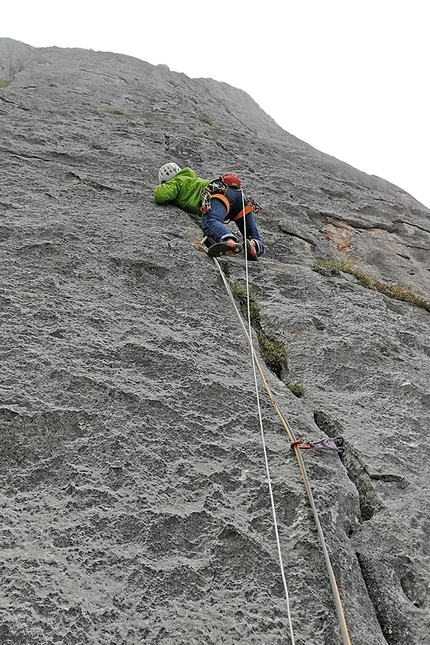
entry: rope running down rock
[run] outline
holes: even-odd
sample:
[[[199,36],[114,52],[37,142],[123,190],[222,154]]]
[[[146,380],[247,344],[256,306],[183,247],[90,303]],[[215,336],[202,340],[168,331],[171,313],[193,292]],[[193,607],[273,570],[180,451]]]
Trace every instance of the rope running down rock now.
[[[273,515],[275,533],[282,578],[285,590],[291,641],[292,645],[295,644],[290,610],[288,589],[284,571],[271,481],[263,427],[256,371],[258,370],[260,377],[272,404],[289,438],[295,453],[306,491],[312,510],[320,544],[322,549],[329,577],[342,638],[343,645],[351,645],[338,587],[333,570],[310,484],[298,443],[277,404],[268,384],[253,346],[251,327],[249,283],[248,263],[246,245],[246,223],[244,217],[245,261],[248,325],[248,331],[237,306],[229,284],[219,262],[216,258],[212,258],[218,268],[227,292],[233,305],[247,340],[250,346],[253,368],[258,410],[264,455]],[[242,191],[242,200],[244,206],[244,197]]]

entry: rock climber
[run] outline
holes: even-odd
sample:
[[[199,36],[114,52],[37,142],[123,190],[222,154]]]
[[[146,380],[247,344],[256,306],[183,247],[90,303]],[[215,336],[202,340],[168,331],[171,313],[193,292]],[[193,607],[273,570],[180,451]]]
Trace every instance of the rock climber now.
[[[264,253],[264,247],[253,214],[261,209],[259,205],[252,199],[243,194],[240,180],[234,174],[226,174],[221,179],[213,180],[201,179],[188,167],[181,169],[174,161],[163,165],[159,171],[159,182],[154,191],[154,198],[157,203],[161,204],[170,202],[188,212],[202,215],[201,225],[205,235],[213,239],[215,243],[208,251],[209,255],[230,255],[242,251],[242,246],[225,223],[234,220],[246,244],[247,259],[254,261]]]

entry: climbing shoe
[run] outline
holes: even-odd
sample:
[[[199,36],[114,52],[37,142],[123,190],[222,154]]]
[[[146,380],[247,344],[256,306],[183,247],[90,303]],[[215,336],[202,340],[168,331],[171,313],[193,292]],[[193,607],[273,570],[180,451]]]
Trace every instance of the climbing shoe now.
[[[252,239],[248,239],[247,241],[246,239],[246,247],[247,259],[251,261],[257,261],[257,245],[256,241]]]
[[[224,255],[234,255],[240,253],[243,247],[232,238],[228,238],[222,242],[216,243],[209,247],[208,252],[209,257],[218,257]]]

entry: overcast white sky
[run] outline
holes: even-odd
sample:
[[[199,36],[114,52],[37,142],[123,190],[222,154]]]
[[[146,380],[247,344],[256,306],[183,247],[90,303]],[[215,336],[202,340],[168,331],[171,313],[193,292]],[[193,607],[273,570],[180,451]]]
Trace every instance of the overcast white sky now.
[[[399,186],[430,208],[429,18],[428,0],[278,0],[207,2],[203,0],[120,1],[78,0],[69,3],[47,0],[14,0],[1,8],[0,37],[9,37],[37,47],[53,46],[82,48],[127,54],[153,64],[167,64],[171,70],[185,73],[189,77],[210,77],[245,90],[282,128],[315,147],[370,174],[375,174]]]

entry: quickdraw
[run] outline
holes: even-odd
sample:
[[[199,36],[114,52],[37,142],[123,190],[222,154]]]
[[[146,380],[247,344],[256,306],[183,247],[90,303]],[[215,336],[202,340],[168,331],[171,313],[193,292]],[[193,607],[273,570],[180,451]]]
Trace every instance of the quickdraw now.
[[[252,207],[252,210],[254,213],[258,213],[261,209],[261,207],[259,203],[257,202],[252,198],[246,197],[247,200],[249,205]]]
[[[313,442],[309,441],[306,445],[303,439],[298,440],[291,443],[291,448],[297,447],[302,450],[317,449],[317,450],[334,451],[340,453],[344,453],[344,439],[341,437],[336,437],[332,438],[325,438],[321,440]]]
[[[204,190],[201,197],[201,213],[208,213],[211,209],[212,196],[215,194],[224,195],[228,188],[227,184],[226,184],[220,179],[211,182]]]

